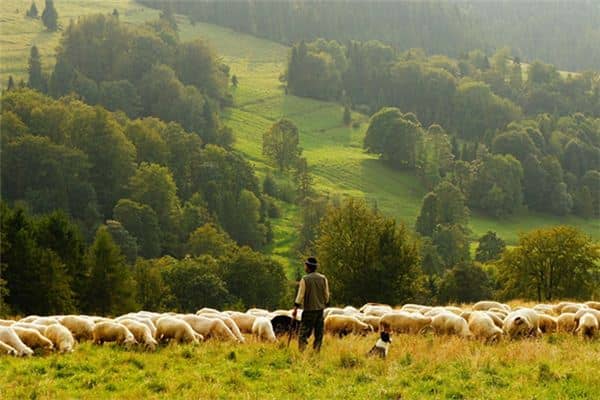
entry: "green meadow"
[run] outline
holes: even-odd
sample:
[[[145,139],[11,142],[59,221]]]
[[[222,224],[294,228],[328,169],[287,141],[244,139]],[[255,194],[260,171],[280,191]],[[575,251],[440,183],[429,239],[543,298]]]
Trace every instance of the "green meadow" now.
[[[134,350],[130,351],[108,344],[101,347],[87,343],[79,344],[71,354],[38,355],[31,358],[3,357],[0,361],[0,399],[90,399],[103,398],[126,399],[194,398],[199,399],[380,399],[500,399],[504,400],[539,399],[597,399],[600,388],[600,376],[597,371],[600,354],[600,341],[586,342],[571,335],[549,335],[538,340],[507,341],[491,346],[455,337],[445,337],[401,335],[395,336],[387,360],[369,358],[365,355],[375,342],[376,336],[337,338],[326,336],[322,352],[316,356],[311,350],[299,354],[295,341],[288,349],[285,338],[274,344],[259,343],[250,338],[247,343],[238,345],[221,342],[208,342],[197,345],[168,345],[150,353]]]
[[[385,213],[412,227],[419,211],[425,188],[413,174],[393,170],[362,149],[362,143],[369,117],[353,112],[353,128],[342,125],[342,107],[338,104],[286,95],[279,78],[284,71],[288,50],[285,46],[213,25],[200,23],[192,24],[182,16],[178,16],[179,33],[182,40],[201,38],[210,42],[239,80],[239,86],[232,89],[235,105],[222,113],[223,122],[234,130],[235,148],[244,154],[255,167],[260,177],[270,170],[281,181],[287,181],[290,177],[278,175],[262,156],[262,134],[274,122],[283,116],[290,119],[299,127],[303,154],[308,160],[316,191],[323,194],[364,198]],[[45,68],[49,71],[54,61],[53,57],[61,34],[45,32],[40,20],[27,19],[24,15],[30,4],[28,0],[5,0],[0,3],[0,82],[4,85],[10,73],[18,80],[25,77],[30,46],[34,44],[40,48]],[[495,231],[510,244],[516,243],[519,234],[535,228],[560,224],[573,225],[600,239],[600,221],[596,219],[586,220],[573,216],[561,217],[523,212],[508,218],[497,219],[478,214],[471,215],[470,227],[473,240],[489,230]],[[131,0],[56,0],[55,4],[63,27],[81,15],[100,12],[109,13],[115,8],[119,11],[121,19],[129,23],[138,23],[155,18],[159,12],[144,7]],[[274,221],[275,242],[266,250],[289,267],[299,256],[294,249],[300,209],[293,205],[280,203],[283,217]],[[44,2],[37,1],[40,13]]]

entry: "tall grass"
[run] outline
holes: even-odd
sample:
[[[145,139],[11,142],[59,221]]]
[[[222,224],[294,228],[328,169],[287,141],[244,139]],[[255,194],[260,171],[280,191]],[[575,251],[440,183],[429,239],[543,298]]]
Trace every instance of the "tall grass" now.
[[[243,346],[210,341],[197,346],[168,345],[153,353],[129,351],[110,345],[101,347],[86,343],[77,347],[74,353],[66,355],[55,354],[25,359],[3,357],[0,361],[0,399],[53,398],[108,398],[131,399],[147,398],[254,399],[523,399],[551,399],[598,398],[600,387],[600,341],[588,342],[569,335],[552,335],[539,340],[508,341],[492,346],[453,337],[416,336],[402,335],[394,337],[388,360],[369,358],[365,355],[375,341],[376,335],[368,337],[349,337],[342,339],[326,336],[322,352],[318,355],[311,352],[299,353],[295,342],[288,349],[285,339],[274,345],[258,343],[251,339]]]

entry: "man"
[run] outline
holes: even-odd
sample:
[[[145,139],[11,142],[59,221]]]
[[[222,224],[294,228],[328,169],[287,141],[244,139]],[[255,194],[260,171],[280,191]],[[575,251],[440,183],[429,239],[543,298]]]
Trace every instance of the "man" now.
[[[299,338],[299,347],[300,351],[304,351],[308,343],[308,340],[314,330],[314,336],[313,349],[318,352],[321,347],[323,336],[324,324],[323,313],[324,309],[329,303],[329,292],[328,281],[324,275],[316,272],[318,265],[316,258],[310,256],[305,262],[305,271],[307,274],[300,280],[299,287],[292,315],[295,320],[298,308],[303,308]]]

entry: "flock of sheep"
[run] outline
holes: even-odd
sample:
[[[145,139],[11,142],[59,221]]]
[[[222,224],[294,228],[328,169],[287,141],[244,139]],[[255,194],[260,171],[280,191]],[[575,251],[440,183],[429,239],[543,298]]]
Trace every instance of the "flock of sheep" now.
[[[0,354],[27,356],[34,354],[34,350],[72,352],[77,341],[92,340],[94,344],[101,345],[105,342],[113,342],[127,347],[142,346],[149,350],[155,350],[158,344],[170,341],[181,343],[198,343],[207,339],[224,340],[241,343],[245,342],[244,334],[252,335],[262,341],[275,342],[278,335],[295,331],[298,324],[289,310],[270,311],[253,308],[244,313],[235,311],[220,311],[204,307],[195,314],[160,313],[145,311],[126,314],[113,319],[95,316],[77,315],[55,316],[28,316],[17,321],[0,319]],[[519,307],[512,309],[509,305],[493,301],[480,301],[467,310],[454,306],[434,307],[407,303],[398,309],[384,304],[369,303],[358,309],[350,306],[343,308],[332,307],[325,310],[325,332],[333,335],[366,334],[382,330],[392,333],[417,334],[431,330],[435,335],[453,335],[481,340],[487,343],[497,342],[504,336],[510,339],[522,337],[536,337],[545,333],[562,332],[577,334],[589,339],[597,338],[600,324],[600,302],[591,301],[584,303],[563,302],[556,304],[539,304],[531,308]]]

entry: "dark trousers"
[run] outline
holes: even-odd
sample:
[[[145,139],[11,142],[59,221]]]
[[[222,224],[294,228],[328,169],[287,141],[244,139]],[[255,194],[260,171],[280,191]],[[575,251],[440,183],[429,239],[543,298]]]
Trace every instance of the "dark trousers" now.
[[[313,332],[314,330],[314,336],[313,349],[320,351],[323,338],[324,325],[323,310],[312,310],[306,311],[306,310],[302,312],[302,315],[299,338],[299,347],[300,351],[304,350],[308,344],[308,340]]]

